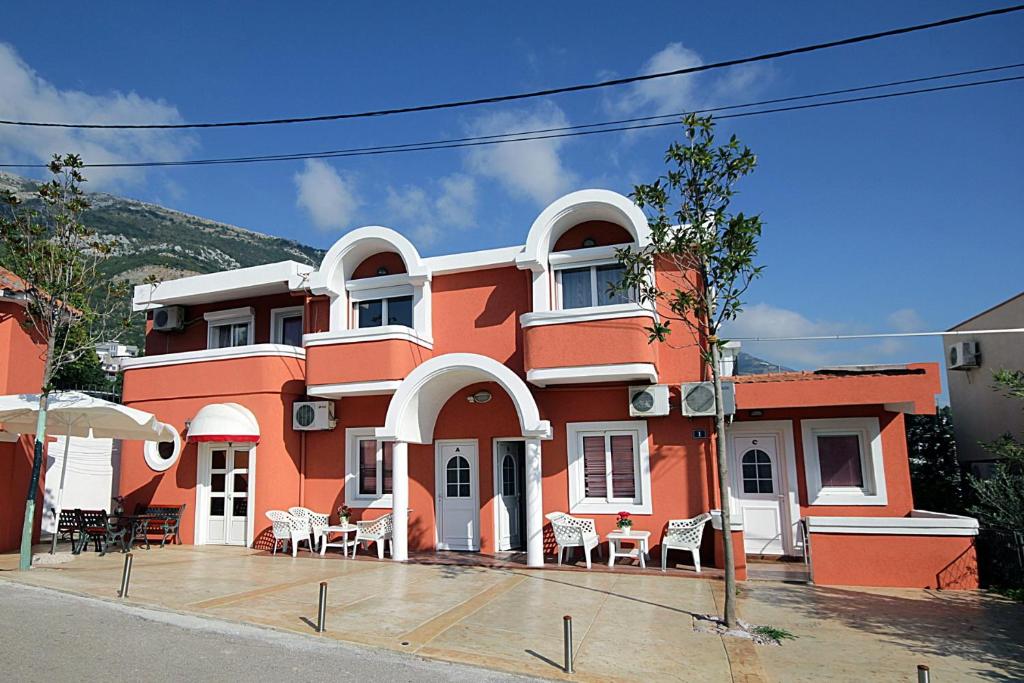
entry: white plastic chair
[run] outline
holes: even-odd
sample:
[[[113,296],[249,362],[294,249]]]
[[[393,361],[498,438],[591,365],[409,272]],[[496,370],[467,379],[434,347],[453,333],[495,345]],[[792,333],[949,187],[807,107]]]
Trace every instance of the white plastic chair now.
[[[678,520],[670,520],[666,531],[661,540],[662,558],[662,571],[667,571],[668,550],[672,549],[690,551],[697,574],[701,572],[700,558],[699,553],[705,524],[711,519],[710,513],[703,513],[693,518]]]
[[[324,514],[311,511],[307,511],[307,517],[309,521],[313,543],[317,550],[319,550],[326,537],[326,530],[330,525],[329,518],[329,514]]]
[[[291,517],[287,512],[279,510],[269,510],[265,514],[272,524],[273,544],[272,554],[275,555],[280,545],[283,551],[287,549],[287,544],[292,541],[291,526]]]
[[[378,558],[384,559],[385,543],[391,543],[391,550],[393,555],[392,533],[393,529],[393,513],[388,513],[373,520],[356,522],[355,545],[353,549],[353,559],[360,544],[376,543]]]
[[[591,551],[596,547],[600,556],[600,539],[596,531],[595,520],[587,518],[577,518],[561,512],[554,512],[546,515],[552,526],[558,551],[558,565],[562,565],[563,553],[564,549],[577,547],[582,548],[585,556],[587,569],[591,569]]]
[[[312,531],[310,523],[310,517],[311,511],[303,507],[293,507],[288,510],[290,521],[292,548],[292,554],[294,558],[297,554],[298,544],[304,542],[312,554],[314,551],[313,542],[311,539]]]

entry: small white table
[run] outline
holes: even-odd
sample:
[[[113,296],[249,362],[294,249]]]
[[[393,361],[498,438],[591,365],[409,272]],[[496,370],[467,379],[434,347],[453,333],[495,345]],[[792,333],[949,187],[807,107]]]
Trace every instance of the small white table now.
[[[328,526],[323,530],[320,541],[320,555],[324,557],[327,547],[341,547],[346,558],[348,557],[348,548],[356,545],[355,540],[349,541],[349,535],[357,531],[357,526],[353,524],[338,525]],[[330,534],[341,534],[340,540],[330,541]]]
[[[616,558],[638,558],[641,568],[646,568],[646,558],[648,554],[648,543],[650,536],[650,531],[634,531],[629,532],[619,531],[610,532],[607,536],[609,547],[609,567],[614,568]],[[628,550],[622,550],[622,542],[630,543],[634,546]]]

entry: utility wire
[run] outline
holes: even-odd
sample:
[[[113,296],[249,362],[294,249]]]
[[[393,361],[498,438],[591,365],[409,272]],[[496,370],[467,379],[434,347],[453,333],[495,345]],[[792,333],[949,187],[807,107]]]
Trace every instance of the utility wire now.
[[[120,162],[84,164],[88,168],[158,167],[216,165],[369,156],[409,152],[459,148],[582,136],[679,125],[678,118],[690,112],[671,114],[502,134],[438,140],[382,146],[341,149],[313,152],[169,161]],[[1024,80],[1024,75],[1007,77],[894,92],[727,114],[715,117],[720,120],[842,105],[1018,81]],[[769,100],[753,103],[703,109],[691,113],[704,113],[757,106],[774,102],[780,103],[818,97],[833,93],[860,91],[893,86],[898,82]],[[30,164],[0,163],[0,168],[44,168],[46,164]],[[946,78],[971,72],[960,73],[926,77],[903,82],[916,82]],[[989,71],[1021,67],[1023,63],[975,70],[975,72]],[[667,122],[660,119],[672,118]]]
[[[513,101],[598,89],[669,77],[708,71],[855,44],[973,21],[984,18],[1024,11],[1024,3],[935,21],[777,51],[668,71],[527,92],[474,99],[443,102],[395,108],[314,116],[198,123],[130,124],[65,123],[17,120],[0,120],[0,125],[92,129],[183,129],[241,127],[333,121],[448,109]]]
[[[1008,328],[1004,329],[964,330],[958,330],[927,332],[875,333],[836,335],[759,337],[729,337],[729,341],[762,342],[805,341],[821,341],[911,337],[958,336],[970,336],[995,334],[1024,333],[1024,328]]]

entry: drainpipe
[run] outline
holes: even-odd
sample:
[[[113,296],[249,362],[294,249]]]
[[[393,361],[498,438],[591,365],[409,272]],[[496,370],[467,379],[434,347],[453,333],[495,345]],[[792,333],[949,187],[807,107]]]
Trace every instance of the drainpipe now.
[[[304,494],[305,483],[306,461],[306,431],[300,432],[300,447],[299,478],[299,485],[298,498],[300,507],[305,507]]]

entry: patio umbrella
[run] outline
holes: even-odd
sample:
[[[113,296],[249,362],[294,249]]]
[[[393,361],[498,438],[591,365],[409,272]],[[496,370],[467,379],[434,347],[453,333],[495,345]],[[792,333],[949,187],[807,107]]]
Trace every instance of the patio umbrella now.
[[[66,474],[70,441],[71,436],[146,440],[153,441],[174,441],[175,435],[173,427],[157,420],[155,416],[149,413],[77,392],[51,392],[47,402],[47,432],[65,435],[64,454],[56,502],[56,520],[59,520]],[[34,394],[0,395],[0,424],[7,433],[35,433],[39,408],[39,394]]]

